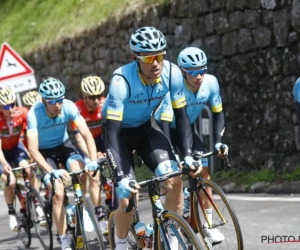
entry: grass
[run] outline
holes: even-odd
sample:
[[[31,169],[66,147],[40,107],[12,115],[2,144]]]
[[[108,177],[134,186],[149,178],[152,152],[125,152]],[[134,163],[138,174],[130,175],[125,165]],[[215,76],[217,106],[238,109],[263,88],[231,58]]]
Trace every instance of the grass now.
[[[38,48],[42,48],[58,42],[67,37],[72,37],[79,33],[94,27],[104,21],[111,16],[118,16],[132,10],[136,9],[135,5],[147,5],[157,3],[163,3],[163,0],[62,0],[36,0],[24,1],[0,0],[0,21],[1,25],[0,34],[0,42],[8,42],[20,55],[25,54]]]
[[[245,185],[249,187],[255,183],[260,182],[267,182],[271,183],[287,181],[289,182],[296,181],[300,180],[300,167],[296,167],[290,172],[281,173],[272,168],[243,172],[233,169],[226,171],[221,171],[217,172],[212,175],[212,179],[219,184],[224,184],[234,182],[239,185]]]

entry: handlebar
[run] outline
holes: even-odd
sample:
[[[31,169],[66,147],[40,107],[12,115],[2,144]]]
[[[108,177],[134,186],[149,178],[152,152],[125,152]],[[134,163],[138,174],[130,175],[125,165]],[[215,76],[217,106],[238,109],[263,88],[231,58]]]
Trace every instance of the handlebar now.
[[[25,166],[14,168],[11,169],[11,171],[23,170],[29,168],[33,166],[34,166],[38,165],[36,163],[33,163],[29,164]],[[10,180],[10,174],[7,175],[7,180],[5,185],[8,186],[9,186]]]

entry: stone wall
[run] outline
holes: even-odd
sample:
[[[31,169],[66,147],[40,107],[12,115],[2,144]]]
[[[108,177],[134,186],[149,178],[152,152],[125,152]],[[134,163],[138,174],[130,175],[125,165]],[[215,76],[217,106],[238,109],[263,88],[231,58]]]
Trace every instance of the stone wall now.
[[[299,128],[296,121],[292,91],[293,85],[300,72],[300,0],[172,0],[164,5],[156,5],[141,9],[136,9],[120,18],[111,18],[105,23],[74,38],[65,40],[58,44],[45,49],[40,49],[24,57],[35,70],[38,83],[44,76],[52,76],[59,77],[66,85],[68,98],[78,99],[81,78],[89,74],[96,74],[100,76],[108,83],[112,73],[117,67],[130,61],[131,59],[128,43],[131,34],[135,29],[145,25],[158,27],[165,35],[168,43],[167,58],[175,63],[179,51],[188,46],[198,46],[206,52],[208,57],[208,72],[216,75],[220,84],[226,118],[226,129],[224,137],[224,141],[230,145],[230,153],[231,165],[242,169],[271,167],[272,166],[282,170],[291,169],[300,164],[300,153]]]

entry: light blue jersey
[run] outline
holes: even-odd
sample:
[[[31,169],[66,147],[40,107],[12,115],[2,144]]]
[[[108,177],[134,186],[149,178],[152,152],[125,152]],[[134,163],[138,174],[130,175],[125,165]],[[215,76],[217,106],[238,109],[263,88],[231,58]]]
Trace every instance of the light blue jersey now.
[[[300,103],[300,79],[299,77],[295,83],[293,90],[293,94],[296,101]]]
[[[81,122],[84,122],[84,120],[81,116],[75,104],[71,100],[64,99],[62,107],[61,114],[55,118],[51,118],[47,115],[46,110],[46,106],[42,102],[38,103],[31,107],[27,115],[28,127],[27,131],[27,135],[38,135],[39,149],[50,149],[60,145],[64,143],[68,139],[67,126],[70,120],[78,124]]]
[[[223,111],[222,105],[222,101],[220,95],[219,85],[217,80],[215,76],[209,74],[205,74],[204,79],[198,91],[194,93],[184,84],[183,90],[186,100],[187,113],[191,124],[195,121],[202,111],[208,101],[210,103],[212,111],[216,113]],[[168,121],[172,121],[171,128],[176,128],[175,121],[172,108],[170,106],[168,100],[164,100],[158,109],[155,114],[155,118],[157,121],[164,120]],[[167,119],[172,116],[171,120]]]
[[[102,111],[104,118],[104,122],[108,119],[122,121],[122,127],[136,127],[145,123],[150,117],[153,111],[162,101],[164,99],[169,102],[168,105],[171,109],[184,107],[186,103],[183,93],[183,77],[180,70],[176,65],[172,64],[168,61],[164,60],[164,64],[161,76],[154,84],[145,84],[139,74],[137,61],[132,62],[117,69],[114,73],[110,83],[109,93],[105,101]]]

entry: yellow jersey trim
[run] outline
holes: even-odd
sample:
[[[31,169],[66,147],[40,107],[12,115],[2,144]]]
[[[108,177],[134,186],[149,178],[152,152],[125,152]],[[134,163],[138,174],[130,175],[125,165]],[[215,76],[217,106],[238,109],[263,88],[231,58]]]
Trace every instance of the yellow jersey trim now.
[[[122,121],[123,119],[123,113],[118,111],[115,111],[107,110],[107,119],[114,120]]]
[[[161,113],[161,120],[172,122],[173,118],[173,114],[163,113]]]
[[[219,104],[219,105],[211,107],[212,111],[215,113],[221,112],[223,110],[222,105],[223,104]]]
[[[146,83],[145,83],[142,77],[141,76],[140,72],[138,70],[138,74],[140,79],[142,83],[142,84],[146,86],[147,85],[151,85]],[[162,81],[161,77],[157,78],[152,84],[157,84],[161,82]]]
[[[185,106],[186,105],[186,101],[185,97],[182,97],[182,98],[178,100],[172,101],[172,107],[176,109],[176,108],[180,108]]]
[[[27,129],[27,136],[33,136],[31,135],[37,136],[38,134],[38,130],[36,129]]]

